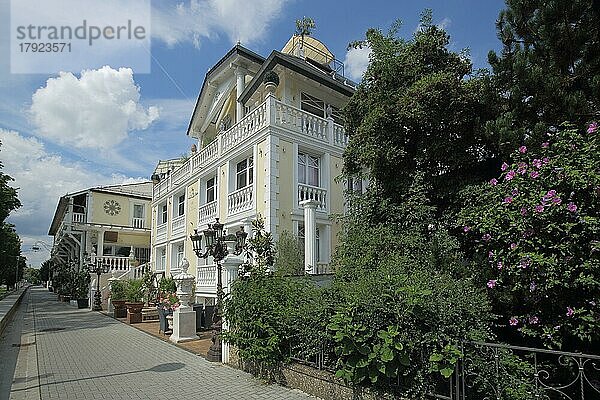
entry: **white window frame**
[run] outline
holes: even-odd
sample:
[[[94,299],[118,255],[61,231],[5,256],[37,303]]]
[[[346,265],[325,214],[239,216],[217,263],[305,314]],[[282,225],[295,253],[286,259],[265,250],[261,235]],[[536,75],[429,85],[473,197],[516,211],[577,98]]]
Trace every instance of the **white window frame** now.
[[[146,222],[146,204],[142,203],[133,203],[131,207],[131,226],[141,228],[145,228]],[[142,209],[142,216],[140,217],[136,217],[135,214],[136,207],[141,207]],[[143,225],[139,227],[134,225],[134,220],[137,219],[141,219]]]
[[[205,204],[212,203],[210,202],[216,201],[217,197],[217,179],[216,175],[206,179],[204,183],[204,198]],[[209,200],[209,190],[211,190],[212,188],[212,199]],[[212,186],[209,186],[209,182],[211,182],[212,180]]]
[[[307,185],[317,187],[321,187],[322,177],[322,158],[303,151],[299,151],[297,155],[297,173],[298,183],[306,184]],[[310,169],[315,169],[314,165],[311,165],[311,163],[316,163],[317,177],[317,181],[315,185],[313,181],[309,182],[309,177],[313,177],[310,173]]]
[[[166,248],[167,247],[164,246],[157,248],[155,264],[156,266],[156,271],[166,271]]]
[[[185,191],[182,192],[178,193],[173,196],[173,218],[176,218],[186,214],[186,195]]]
[[[249,186],[252,186],[254,182],[254,157],[251,155],[234,163],[233,180],[234,186],[234,190],[239,190]],[[245,185],[239,185],[238,176],[243,176],[245,180]],[[244,162],[246,163],[245,167],[241,170],[237,167]]]

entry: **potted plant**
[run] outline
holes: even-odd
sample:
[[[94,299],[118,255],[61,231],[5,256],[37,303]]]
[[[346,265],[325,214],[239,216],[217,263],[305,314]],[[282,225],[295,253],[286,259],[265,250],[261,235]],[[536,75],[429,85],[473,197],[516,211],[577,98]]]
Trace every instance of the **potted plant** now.
[[[159,331],[165,332],[173,329],[173,322],[172,317],[173,313],[180,305],[179,300],[177,296],[174,292],[165,292],[163,296],[160,300],[160,303],[158,307],[159,317],[159,322],[160,326]]]
[[[78,309],[81,309],[89,307],[89,287],[91,280],[90,275],[88,271],[82,269],[74,274],[75,292],[77,305]]]
[[[270,70],[265,73],[263,80],[266,89],[268,93],[274,94],[275,91],[280,82],[278,74],[274,71]]]
[[[110,289],[110,294],[111,302],[113,306],[114,310],[114,318],[127,318],[127,310],[125,305],[126,301],[126,291],[127,281],[116,280],[111,282]]]
[[[131,324],[136,323],[142,322],[142,310],[144,306],[143,298],[144,292],[144,288],[142,279],[132,279],[127,281],[125,292],[126,296],[126,301],[125,305],[127,308],[127,322]]]

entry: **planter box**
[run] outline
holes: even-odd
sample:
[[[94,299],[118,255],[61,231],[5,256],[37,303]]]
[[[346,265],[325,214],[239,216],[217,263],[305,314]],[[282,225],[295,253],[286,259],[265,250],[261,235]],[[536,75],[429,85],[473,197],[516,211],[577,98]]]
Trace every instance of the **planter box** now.
[[[135,303],[131,303],[127,302],[125,304],[127,308],[127,323],[131,324],[138,323],[142,322],[142,310],[144,306],[144,302]]]
[[[127,309],[125,305],[126,301],[124,300],[111,300],[114,310],[114,318],[126,318],[127,316]]]

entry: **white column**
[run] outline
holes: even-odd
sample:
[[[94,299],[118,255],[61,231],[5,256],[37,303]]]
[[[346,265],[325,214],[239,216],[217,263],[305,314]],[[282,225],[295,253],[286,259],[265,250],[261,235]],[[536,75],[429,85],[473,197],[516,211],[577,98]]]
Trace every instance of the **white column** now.
[[[306,200],[299,203],[304,209],[305,249],[305,273],[314,273],[317,264],[316,243],[316,208],[319,203],[314,200]]]
[[[97,234],[98,234],[97,246],[96,255],[99,256],[103,256],[103,252],[104,236],[104,232],[103,230],[99,230]]]
[[[245,82],[246,70],[243,68],[238,66],[235,71],[236,79],[237,80],[236,85],[236,92],[237,90],[236,96],[239,97],[245,88]],[[243,117],[244,112],[244,108],[243,103],[237,101],[236,116],[236,122],[239,122]]]
[[[223,261],[222,268],[222,282],[224,295],[230,293],[232,284],[237,278],[239,274],[239,268],[243,261],[242,257],[231,254],[226,257]],[[222,352],[222,363],[227,364],[230,360],[230,347],[228,343],[222,340],[221,342]],[[222,323],[222,330],[224,331],[228,329],[228,325],[227,320],[223,318]]]

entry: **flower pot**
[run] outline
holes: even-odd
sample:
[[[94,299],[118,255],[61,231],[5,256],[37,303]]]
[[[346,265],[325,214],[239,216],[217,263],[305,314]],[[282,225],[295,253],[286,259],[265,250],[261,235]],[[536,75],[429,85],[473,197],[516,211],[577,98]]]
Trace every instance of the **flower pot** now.
[[[111,302],[114,308],[114,317],[117,318],[126,318],[127,316],[127,309],[125,305],[127,301],[123,300],[111,300]]]
[[[127,323],[131,324],[138,323],[142,322],[142,310],[144,306],[144,302],[126,302],[125,305],[127,308]]]
[[[173,331],[173,315],[171,314],[166,316],[167,324],[167,330],[172,331]]]
[[[89,300],[88,298],[85,298],[81,299],[77,299],[77,308],[80,309],[88,308],[89,306]]]

